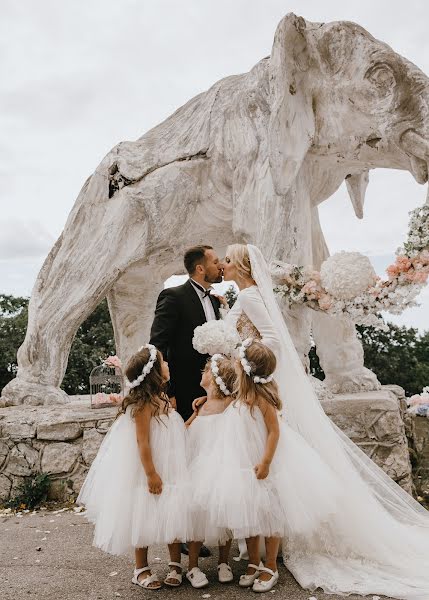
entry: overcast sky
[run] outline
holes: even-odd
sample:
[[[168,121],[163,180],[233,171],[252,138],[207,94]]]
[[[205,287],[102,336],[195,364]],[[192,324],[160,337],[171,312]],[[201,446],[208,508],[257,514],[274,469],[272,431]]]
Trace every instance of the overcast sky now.
[[[161,0],[1,0],[0,55],[2,77],[0,97],[0,185],[1,203],[0,226],[0,293],[29,295],[41,263],[62,229],[83,182],[113,145],[122,140],[134,140],[193,96],[225,76],[246,71],[270,52],[275,28],[282,16],[291,11],[313,21],[352,20],[363,26],[376,37],[386,42],[429,74],[429,7],[424,0],[348,0],[294,0],[185,0],[181,2]],[[409,211],[424,201],[426,188],[417,185],[409,173],[390,170],[371,171],[363,222],[356,219],[343,186],[321,209],[322,225],[331,251],[358,250],[369,255],[379,274],[391,261],[395,250],[405,238]],[[429,293],[427,289],[420,298],[422,306],[405,313],[395,321],[429,330]]]

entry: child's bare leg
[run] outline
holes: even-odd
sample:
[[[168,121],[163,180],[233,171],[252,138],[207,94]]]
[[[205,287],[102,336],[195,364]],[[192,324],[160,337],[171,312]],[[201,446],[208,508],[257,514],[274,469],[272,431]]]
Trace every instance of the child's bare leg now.
[[[135,557],[136,569],[144,568],[148,566],[148,562],[147,558],[148,554],[148,548],[147,547],[143,548],[135,548]],[[138,581],[142,581],[147,578],[152,574],[149,570],[142,573],[137,577]],[[148,588],[154,589],[159,587],[159,582],[153,582],[148,585]]]
[[[200,550],[202,545],[202,541],[191,541],[193,542],[188,542],[189,556],[189,570],[190,570],[195,567],[199,567],[198,562]]]
[[[168,545],[170,560],[173,563],[181,564],[181,542],[175,542]],[[178,584],[176,577],[170,578],[168,574],[164,582],[173,586]],[[170,572],[174,571],[179,574],[182,573],[182,568],[172,565],[170,568]]]
[[[225,544],[226,545],[219,546],[219,557],[218,564],[220,564],[224,563],[228,564],[229,560],[230,548],[231,548],[232,540],[228,540]]]
[[[260,561],[259,537],[260,536],[253,536],[255,537],[246,538],[246,542],[249,556],[249,564],[259,565]],[[248,567],[246,573],[247,575],[251,575],[255,573],[255,569],[252,567]]]
[[[280,538],[274,537],[265,537],[266,555],[265,566],[275,572],[277,571],[277,559],[279,546],[280,542]],[[262,581],[267,581],[271,579],[271,574],[262,571],[258,578]]]

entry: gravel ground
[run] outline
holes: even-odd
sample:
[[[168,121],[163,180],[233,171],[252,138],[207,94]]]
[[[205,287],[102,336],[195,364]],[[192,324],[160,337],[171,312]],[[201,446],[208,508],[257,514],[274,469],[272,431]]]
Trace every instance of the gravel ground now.
[[[139,598],[160,595],[164,598],[194,598],[198,600],[203,598],[230,600],[258,597],[250,590],[242,590],[235,584],[222,585],[217,582],[215,557],[201,560],[201,566],[208,576],[211,585],[203,590],[193,590],[187,582],[174,591],[164,587],[160,592],[145,591],[131,584],[133,565],[132,559],[113,557],[102,552],[92,546],[93,526],[87,523],[83,515],[72,512],[58,512],[43,511],[33,514],[24,514],[20,517],[0,515],[0,600],[104,600],[120,598],[132,600]],[[260,596],[291,600],[307,600],[311,598],[319,600],[344,600],[344,596],[326,595],[320,592],[312,593],[302,590],[287,570],[279,565],[280,579],[275,591]],[[162,576],[166,574],[167,555],[164,548],[157,547],[152,550],[150,560],[155,562],[156,571]],[[244,563],[231,561],[236,581],[244,569]],[[361,596],[352,595],[347,600],[362,600]],[[231,555],[236,555],[238,551],[234,547]]]

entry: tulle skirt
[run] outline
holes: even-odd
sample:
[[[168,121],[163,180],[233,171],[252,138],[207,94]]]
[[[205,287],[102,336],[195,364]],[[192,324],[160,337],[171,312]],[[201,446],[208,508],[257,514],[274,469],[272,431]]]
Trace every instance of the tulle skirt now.
[[[192,492],[189,499],[188,541],[203,541],[208,545],[224,544],[228,540],[232,538],[232,533],[225,528],[217,527],[208,510],[207,498],[211,493],[211,488],[214,479],[218,478],[218,466],[208,464],[207,459],[211,452],[218,453],[222,442],[222,431],[224,422],[224,414],[217,414],[197,417],[188,430],[188,456],[189,474]]]
[[[130,553],[135,547],[145,547],[155,544],[163,544],[187,540],[187,509],[189,494],[188,472],[186,462],[186,434],[183,420],[176,411],[152,419],[150,427],[150,443],[155,467],[163,483],[163,490],[159,496],[149,493],[145,472],[141,462],[137,443],[135,423],[128,411],[116,420],[107,434],[92,465],[78,497],[78,503],[85,505],[87,518],[95,524],[94,545],[109,553],[118,555]]]
[[[256,406],[252,414],[245,403],[234,402],[221,416],[222,420],[217,441],[205,455],[205,467],[199,475],[198,489],[194,495],[194,503],[203,508],[209,522],[220,530],[230,530],[235,538],[244,538],[259,535],[268,537],[309,536],[322,527],[340,508],[342,490],[336,478],[311,447],[279,417],[280,437],[274,458],[267,478],[258,480],[253,469],[262,459],[267,438],[267,431],[261,411]]]

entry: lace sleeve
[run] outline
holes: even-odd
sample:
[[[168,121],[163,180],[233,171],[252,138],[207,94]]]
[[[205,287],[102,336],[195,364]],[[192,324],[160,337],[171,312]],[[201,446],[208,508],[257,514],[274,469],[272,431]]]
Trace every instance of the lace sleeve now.
[[[256,288],[249,288],[240,293],[240,299],[241,307],[243,311],[257,329],[262,337],[261,341],[273,351],[278,358],[280,347],[280,341],[278,333],[276,330],[259,292]]]

